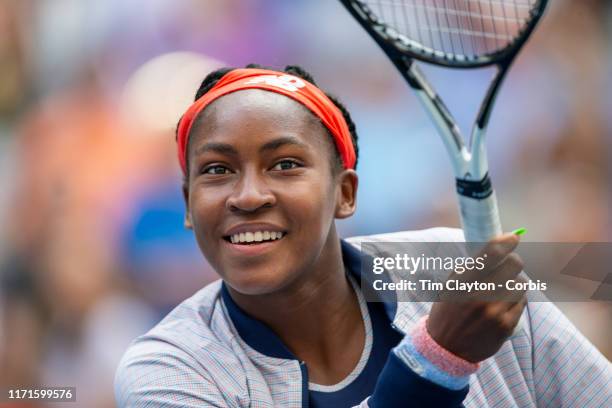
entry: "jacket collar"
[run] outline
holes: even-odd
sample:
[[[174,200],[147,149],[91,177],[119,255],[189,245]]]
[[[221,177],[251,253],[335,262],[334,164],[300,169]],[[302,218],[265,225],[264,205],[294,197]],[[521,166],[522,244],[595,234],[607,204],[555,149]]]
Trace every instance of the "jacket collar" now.
[[[233,300],[230,295],[225,282],[222,282],[221,295],[233,324],[242,340],[255,350],[267,356],[272,357],[286,359],[298,359],[291,351],[290,352],[278,336],[265,324],[250,316],[239,307]],[[341,246],[343,261],[347,271],[359,282],[362,282],[362,276],[366,281],[369,274],[362,275],[362,257],[370,256],[363,253],[352,245],[341,239]],[[397,310],[397,302],[385,301],[385,309],[389,317],[390,321],[394,321]],[[388,275],[384,274],[376,278],[379,279],[389,280]]]

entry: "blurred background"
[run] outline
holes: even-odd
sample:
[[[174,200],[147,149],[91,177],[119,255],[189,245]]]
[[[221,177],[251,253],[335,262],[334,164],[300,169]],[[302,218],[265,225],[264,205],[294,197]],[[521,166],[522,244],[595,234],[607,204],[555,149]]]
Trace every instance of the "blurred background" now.
[[[65,406],[113,407],[112,379],[117,362],[132,339],[148,330],[177,304],[217,277],[200,254],[190,231],[184,230],[180,172],[175,153],[174,126],[207,72],[222,65],[241,66],[253,62],[280,68],[297,63],[311,72],[321,87],[340,97],[355,119],[360,137],[360,185],[357,215],[339,224],[343,237],[426,227],[459,225],[451,169],[434,127],[391,63],[335,0],[1,0],[0,11],[0,387],[37,385],[77,386],[78,403]],[[605,0],[554,0],[540,28],[513,68],[500,95],[489,131],[490,165],[505,229],[529,228],[525,240],[553,242],[612,241],[611,173],[608,163],[612,157],[612,3]],[[426,70],[465,130],[470,126],[492,71],[456,72],[430,68]],[[610,303],[587,302],[558,305],[608,358],[612,357]]]

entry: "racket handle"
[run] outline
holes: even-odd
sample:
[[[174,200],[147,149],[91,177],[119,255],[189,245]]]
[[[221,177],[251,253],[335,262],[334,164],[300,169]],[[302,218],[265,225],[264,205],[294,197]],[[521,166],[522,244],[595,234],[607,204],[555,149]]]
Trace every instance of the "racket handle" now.
[[[501,234],[502,230],[495,192],[491,190],[491,194],[482,199],[473,198],[458,194],[461,219],[466,242],[486,242],[495,236]]]
[[[483,199],[478,199],[458,194],[462,224],[466,242],[486,242],[495,236],[502,233],[495,191],[491,189],[491,194],[487,197]],[[524,311],[518,323],[513,332],[514,337],[522,332],[529,333],[529,322]],[[524,271],[520,274],[524,275]]]

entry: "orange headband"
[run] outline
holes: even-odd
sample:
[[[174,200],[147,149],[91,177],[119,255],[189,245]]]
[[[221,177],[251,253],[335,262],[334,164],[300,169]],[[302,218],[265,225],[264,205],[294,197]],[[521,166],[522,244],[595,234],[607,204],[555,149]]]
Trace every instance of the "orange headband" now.
[[[321,90],[312,84],[298,77],[281,72],[262,69],[246,68],[232,70],[223,76],[216,85],[191,105],[182,117],[179,123],[177,137],[179,162],[184,174],[187,174],[186,163],[186,150],[192,125],[198,114],[207,106],[221,96],[244,89],[263,89],[281,94],[300,102],[317,116],[331,133],[342,160],[345,168],[355,168],[356,156],[349,129],[341,111],[334,104]]]

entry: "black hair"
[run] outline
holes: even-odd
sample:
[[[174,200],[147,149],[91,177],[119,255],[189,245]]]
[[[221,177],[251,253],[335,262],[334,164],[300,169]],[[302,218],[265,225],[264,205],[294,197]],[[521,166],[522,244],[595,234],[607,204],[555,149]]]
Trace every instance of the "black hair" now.
[[[229,67],[224,67],[216,70],[208,74],[202,82],[195,96],[195,101],[200,98],[216,85],[219,80],[226,74],[237,68]],[[352,140],[356,156],[355,167],[356,169],[359,151],[358,146],[358,139],[356,127],[348,111],[342,103],[335,97],[325,92],[325,94],[335,105],[341,112],[347,124]],[[301,67],[296,65],[289,65],[282,71],[288,74],[298,77],[307,81],[316,86],[313,76]],[[335,153],[333,158],[332,169],[343,169],[343,163],[339,152],[334,142],[333,144]],[[249,64],[245,68],[257,68],[272,69],[270,68],[261,66],[257,64]],[[190,137],[186,151],[186,161],[188,170],[188,154],[192,138]],[[188,179],[188,171],[185,177],[185,183]],[[330,133],[326,127],[327,132]]]

